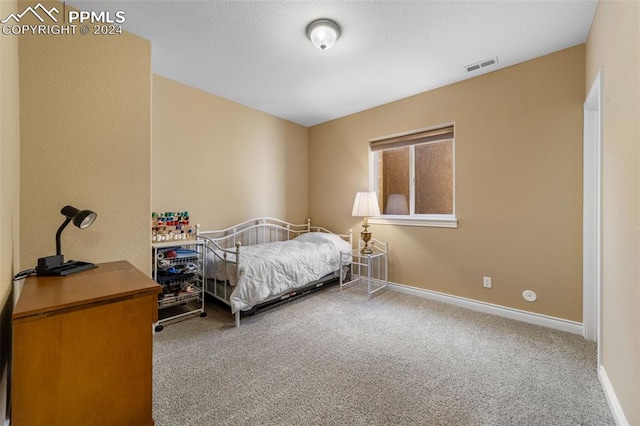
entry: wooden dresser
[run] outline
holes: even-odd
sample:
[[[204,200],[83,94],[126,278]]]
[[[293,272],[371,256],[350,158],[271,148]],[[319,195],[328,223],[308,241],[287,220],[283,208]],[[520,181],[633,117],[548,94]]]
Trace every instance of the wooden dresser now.
[[[27,277],[13,313],[13,342],[11,410],[11,426],[64,425],[153,425],[152,412],[152,324],[157,321],[157,296],[162,287],[126,261],[100,264],[94,269],[62,277]]]

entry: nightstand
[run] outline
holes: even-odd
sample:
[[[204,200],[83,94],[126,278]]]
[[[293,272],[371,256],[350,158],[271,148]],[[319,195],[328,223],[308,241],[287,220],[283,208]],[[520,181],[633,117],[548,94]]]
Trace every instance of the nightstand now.
[[[364,280],[367,285],[367,292],[369,299],[374,294],[386,288],[388,284],[388,242],[384,242],[374,239],[368,244],[372,249],[372,254],[362,254],[361,250],[365,243],[360,240],[358,244],[358,248],[348,252],[341,252],[340,259],[340,291],[347,287],[360,283]]]

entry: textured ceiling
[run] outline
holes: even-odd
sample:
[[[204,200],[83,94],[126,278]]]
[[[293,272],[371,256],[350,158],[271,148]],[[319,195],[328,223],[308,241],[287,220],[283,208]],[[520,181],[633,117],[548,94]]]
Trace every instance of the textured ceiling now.
[[[141,1],[71,0],[69,4],[83,10],[123,10],[126,15],[125,29],[152,42],[152,68],[154,73],[306,126],[310,126],[525,61],[585,42],[597,5],[597,0],[415,1],[268,1]],[[341,26],[342,34],[334,47],[325,52],[315,48],[306,37],[305,29],[309,22],[319,18],[331,18]],[[499,64],[473,73],[466,73],[465,65],[498,56]]]

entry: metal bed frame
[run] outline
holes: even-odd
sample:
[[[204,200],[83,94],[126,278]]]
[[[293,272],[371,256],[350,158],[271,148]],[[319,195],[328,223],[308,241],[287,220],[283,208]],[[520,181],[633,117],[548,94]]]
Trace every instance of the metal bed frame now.
[[[307,224],[294,224],[279,219],[267,217],[258,217],[221,230],[203,231],[197,228],[197,238],[206,241],[206,250],[214,254],[216,260],[235,265],[235,281],[238,282],[240,269],[238,265],[242,256],[242,246],[289,240],[305,233],[314,232],[323,232],[337,235],[349,243],[353,247],[352,230],[347,234],[336,234],[325,228],[311,225],[311,218],[307,219]],[[275,295],[246,311],[253,313],[259,310],[267,309],[275,305],[309,293],[327,284],[339,281],[340,271],[338,270],[318,280],[296,289],[292,289],[280,294]],[[229,297],[234,289],[227,281],[222,282],[218,280],[206,279],[204,292],[230,307]],[[237,328],[240,324],[241,310],[235,312],[235,324]],[[230,255],[236,255],[234,260]]]

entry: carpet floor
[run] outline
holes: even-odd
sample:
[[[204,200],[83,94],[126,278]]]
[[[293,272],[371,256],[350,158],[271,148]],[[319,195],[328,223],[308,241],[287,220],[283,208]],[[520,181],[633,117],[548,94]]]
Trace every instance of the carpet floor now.
[[[207,318],[195,317],[168,325],[154,336],[154,359],[153,414],[157,426],[210,425],[584,425],[615,425],[596,374],[596,345],[576,335],[490,315],[391,291],[383,292],[370,300],[359,286],[340,292],[336,285],[309,296],[242,320],[240,328],[233,327],[233,317],[227,308],[216,303],[207,303]]]

